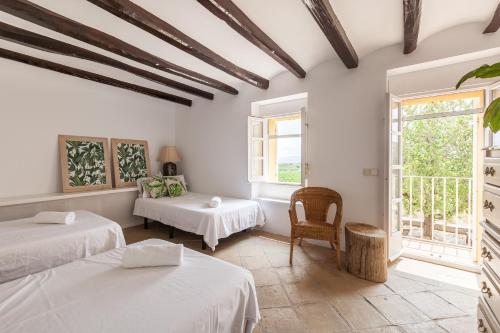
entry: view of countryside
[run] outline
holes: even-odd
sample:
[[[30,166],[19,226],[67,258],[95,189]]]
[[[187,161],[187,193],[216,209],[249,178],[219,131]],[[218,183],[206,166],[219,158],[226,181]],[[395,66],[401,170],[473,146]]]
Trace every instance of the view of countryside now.
[[[434,114],[473,109],[476,101],[472,98],[465,99],[436,101],[425,103],[403,103],[403,116],[407,119],[403,123],[403,202],[402,227],[404,236],[414,238],[439,241],[447,243],[465,246],[471,246],[472,220],[472,189],[473,147],[473,127],[474,115],[467,115],[422,119],[422,115]]]
[[[277,171],[277,178],[278,182],[289,183],[301,183],[301,118],[297,118],[277,121],[276,126],[276,132],[278,136],[285,136],[270,140],[270,145],[276,145],[276,162],[278,166]]]

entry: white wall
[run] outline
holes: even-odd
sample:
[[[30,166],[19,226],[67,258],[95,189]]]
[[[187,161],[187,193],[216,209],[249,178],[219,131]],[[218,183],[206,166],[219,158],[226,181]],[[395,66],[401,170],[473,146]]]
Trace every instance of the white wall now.
[[[358,221],[384,227],[384,169],[385,161],[384,118],[386,110],[386,73],[389,69],[496,47],[500,44],[500,35],[483,36],[484,23],[463,25],[440,33],[420,43],[418,49],[410,55],[403,55],[401,44],[387,47],[361,59],[359,68],[350,71],[337,59],[320,64],[307,73],[307,78],[300,80],[286,72],[272,79],[268,90],[264,91],[248,86],[237,96],[218,95],[213,102],[198,102],[189,112],[176,114],[176,142],[183,156],[184,169],[192,189],[196,191],[250,198],[251,188],[247,181],[247,141],[246,118],[250,113],[250,106],[252,102],[304,92],[308,92],[309,116],[308,146],[310,169],[309,184],[334,188],[344,197],[344,221]],[[289,224],[286,205],[267,202],[265,208],[268,219],[267,230],[288,234]],[[380,177],[366,177],[362,175],[362,168],[380,168]]]
[[[58,192],[62,192],[58,150],[58,134],[138,139],[148,140],[153,173],[157,172],[159,165],[157,159],[161,145],[175,144],[175,105],[169,102],[121,89],[6,60],[0,58],[0,197],[7,197]],[[89,208],[95,208],[109,217],[117,216],[112,210],[122,209],[131,217],[131,206],[133,202],[128,195],[113,195],[109,198],[97,197],[84,200]],[[18,217],[30,214],[31,208],[0,210],[0,221],[6,216],[12,216],[12,211],[19,212]],[[38,209],[55,205],[82,208],[86,206],[66,203],[38,205]],[[179,112],[187,112],[188,108],[181,107]],[[111,198],[115,198],[114,204],[110,203]],[[107,206],[102,206],[102,202],[107,202]],[[123,223],[129,224],[130,219]]]

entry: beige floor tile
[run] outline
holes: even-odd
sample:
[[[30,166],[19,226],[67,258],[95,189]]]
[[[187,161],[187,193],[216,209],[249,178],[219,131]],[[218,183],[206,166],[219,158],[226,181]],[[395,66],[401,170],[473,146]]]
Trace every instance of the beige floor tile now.
[[[254,278],[255,284],[257,286],[262,286],[279,284],[280,280],[277,273],[272,269],[267,268],[263,268],[261,269],[251,270],[251,272]]]
[[[388,276],[388,280],[385,283],[385,285],[395,292],[400,294],[420,292],[429,290],[429,286],[423,283],[413,280],[401,277],[395,274]]]
[[[262,318],[261,320],[260,327],[262,333],[304,333],[305,329],[301,321],[293,309],[289,307],[282,308],[277,308],[265,309],[261,310],[261,314]]]
[[[392,325],[402,325],[416,323],[420,323],[429,320],[427,317],[411,304],[398,295],[389,295],[383,296],[368,297],[369,302],[389,320]]]
[[[439,291],[434,291],[434,293],[468,314],[472,314],[476,313],[477,309],[478,297],[452,290],[437,290]]]
[[[229,254],[221,254],[215,255],[213,256],[219,259],[220,259],[238,266],[242,266],[241,257],[238,255],[236,255],[231,253]]]
[[[352,328],[360,330],[365,329],[383,327],[390,324],[379,312],[363,299],[352,299],[350,300],[338,301],[334,306],[340,314],[349,324]]]
[[[327,297],[325,291],[314,282],[308,281],[304,282],[301,282],[284,284],[284,288],[290,299],[293,304],[299,304],[311,302],[326,301]]]
[[[289,306],[290,303],[286,294],[282,286],[280,285],[272,285],[266,286],[256,287],[256,290],[260,309],[267,308],[276,307]]]
[[[432,319],[439,319],[462,316],[466,314],[459,309],[438,296],[430,292],[421,292],[419,293],[407,294],[403,297],[417,308],[428,317]]]
[[[298,256],[294,256],[292,265],[290,265],[289,260],[289,254],[287,253],[266,253],[267,257],[272,266],[273,267],[277,268],[278,267],[300,266],[305,264],[304,260],[302,259]]]
[[[361,285],[356,291],[361,295],[366,297],[375,296],[391,295],[395,293],[394,292],[383,284],[379,283],[377,284]]]
[[[280,267],[275,269],[281,281],[285,283],[289,283],[300,282],[312,279],[312,278],[307,272],[307,268],[304,266],[294,266],[290,267]]]
[[[263,248],[255,244],[247,244],[249,245],[238,246],[237,249],[239,253],[240,256],[261,256],[265,255]]]
[[[350,329],[347,323],[328,303],[313,303],[307,304],[300,305],[295,309],[301,321],[303,322],[307,332],[312,333],[321,333],[344,332],[349,332]]]
[[[395,326],[385,326],[387,327],[375,328],[374,329],[358,330],[352,331],[352,333],[399,333],[403,332],[401,329]]]
[[[441,320],[437,321],[437,324],[442,327],[447,331],[451,333],[466,333],[477,332],[477,316],[466,316],[468,317],[453,318]]]
[[[429,321],[429,322],[420,323],[416,324],[411,324],[402,326],[401,329],[406,333],[448,333],[440,327],[434,322],[433,321]]]
[[[242,266],[250,270],[260,269],[265,268],[270,268],[271,266],[266,256],[263,255],[261,256],[241,257]]]

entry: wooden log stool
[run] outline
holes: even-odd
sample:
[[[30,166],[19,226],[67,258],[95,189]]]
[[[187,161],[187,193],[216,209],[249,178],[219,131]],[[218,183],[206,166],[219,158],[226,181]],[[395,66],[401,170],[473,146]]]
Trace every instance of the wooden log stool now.
[[[346,254],[347,271],[356,276],[363,279],[375,282],[385,282],[387,279],[387,258],[386,233],[380,229],[370,225],[359,223],[346,223],[345,228]]]

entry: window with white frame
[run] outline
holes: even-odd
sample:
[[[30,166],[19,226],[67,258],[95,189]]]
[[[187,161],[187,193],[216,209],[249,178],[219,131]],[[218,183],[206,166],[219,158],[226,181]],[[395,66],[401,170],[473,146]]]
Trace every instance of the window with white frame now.
[[[300,112],[281,115],[274,115],[263,117],[249,117],[248,124],[248,146],[249,158],[248,162],[249,182],[262,182],[284,184],[304,185],[305,179],[305,170],[307,165],[305,158],[305,134],[307,126],[305,119],[305,107]]]

